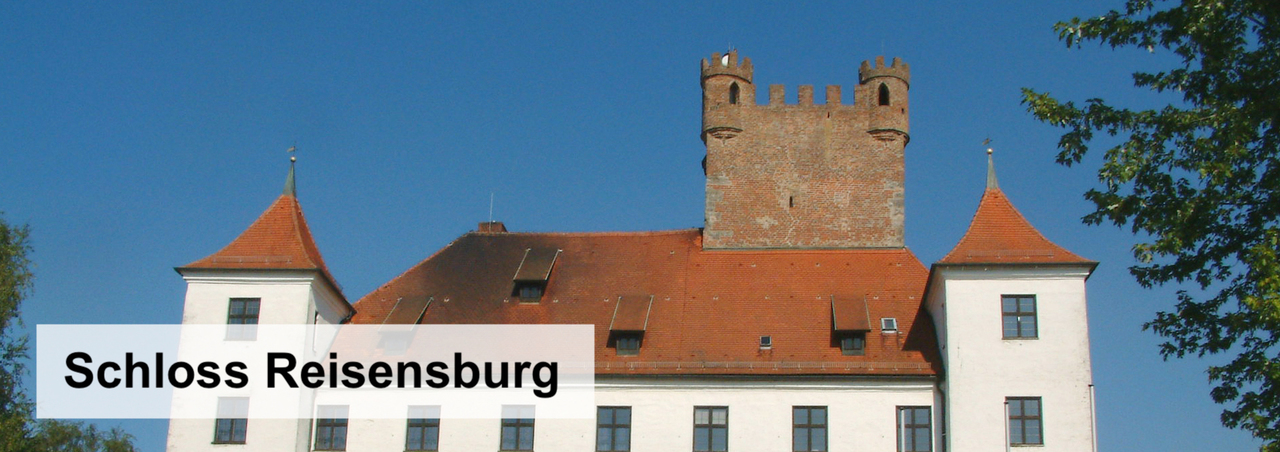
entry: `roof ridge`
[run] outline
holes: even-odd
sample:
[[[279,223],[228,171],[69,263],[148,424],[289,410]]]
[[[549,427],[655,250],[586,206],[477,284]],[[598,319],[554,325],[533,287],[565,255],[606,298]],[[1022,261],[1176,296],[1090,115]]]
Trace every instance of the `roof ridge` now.
[[[647,236],[670,235],[684,234],[701,230],[698,228],[685,228],[683,229],[647,231],[592,231],[570,232],[499,232],[468,231],[465,235],[504,236],[511,236],[515,235],[528,236]]]

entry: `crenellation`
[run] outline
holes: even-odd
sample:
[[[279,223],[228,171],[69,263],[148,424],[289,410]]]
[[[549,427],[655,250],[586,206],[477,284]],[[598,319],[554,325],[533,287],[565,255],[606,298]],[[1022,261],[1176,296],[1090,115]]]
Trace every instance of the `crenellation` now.
[[[838,85],[828,85],[826,88],[825,104],[829,106],[837,106],[841,105],[841,87]]]
[[[785,105],[785,86],[780,84],[773,84],[769,86],[769,106],[780,106]]]
[[[844,103],[840,85],[827,85],[825,104],[815,104],[814,85],[798,85],[795,105],[788,105],[785,85],[770,84],[767,103],[747,101],[741,92],[754,91],[754,85],[734,74],[736,54],[728,58],[714,56],[703,71],[704,104],[703,135],[707,153],[704,168],[707,179],[703,248],[713,249],[902,247],[903,243],[904,147],[909,139],[906,134],[907,100],[906,65],[897,60],[887,67],[881,57],[874,66],[864,63],[850,102]],[[884,103],[874,96],[885,90]],[[865,81],[877,78],[874,89]]]

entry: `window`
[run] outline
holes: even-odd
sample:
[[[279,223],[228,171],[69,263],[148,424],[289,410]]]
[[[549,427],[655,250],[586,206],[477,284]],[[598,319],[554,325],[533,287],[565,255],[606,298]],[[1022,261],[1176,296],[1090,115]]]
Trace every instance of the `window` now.
[[[898,407],[897,412],[898,438],[898,452],[931,452],[931,407]]]
[[[890,105],[890,93],[889,88],[883,83],[879,85],[879,95],[878,104],[881,106],[886,106]]]
[[[543,294],[546,283],[544,282],[516,282],[513,295],[518,296],[522,302],[539,302]]]
[[[1038,338],[1036,308],[1036,299],[1034,295],[1002,295],[1003,326],[1003,338],[1008,339],[1033,339]]]
[[[771,349],[773,344],[771,336],[760,336],[759,345],[761,349]]]
[[[884,332],[898,332],[898,326],[896,318],[882,318],[882,326],[881,330]]]
[[[848,356],[861,356],[865,355],[865,333],[857,332],[846,332],[838,335],[837,338],[842,354]]]
[[[1043,445],[1041,403],[1041,399],[1037,397],[1011,397],[1006,399],[1009,422],[1010,445]]]
[[[501,431],[500,450],[507,451],[522,451],[533,450],[534,438],[534,406],[503,406],[503,417],[501,421]]]
[[[256,340],[256,327],[258,323],[260,298],[232,298],[229,303],[226,340]]]
[[[732,83],[729,89],[729,104],[737,104],[738,102],[740,88],[736,82]]]
[[[439,427],[439,406],[410,406],[408,412],[405,451],[438,451]]]
[[[314,450],[321,451],[337,451],[346,450],[347,428],[348,424],[347,415],[347,406],[318,406],[315,428],[316,435],[314,445]]]
[[[827,451],[827,407],[793,407],[793,451],[798,452]]]
[[[246,443],[248,406],[249,398],[223,398],[218,398],[217,417],[215,424],[215,433],[214,444],[242,444]]]
[[[728,407],[694,407],[694,452],[720,452],[727,451],[727,425]]]
[[[631,407],[598,407],[597,434],[597,452],[630,451],[630,445]]]
[[[627,333],[615,333],[613,336],[614,345],[617,355],[622,356],[633,356],[637,355],[641,346],[641,333],[625,332]]]

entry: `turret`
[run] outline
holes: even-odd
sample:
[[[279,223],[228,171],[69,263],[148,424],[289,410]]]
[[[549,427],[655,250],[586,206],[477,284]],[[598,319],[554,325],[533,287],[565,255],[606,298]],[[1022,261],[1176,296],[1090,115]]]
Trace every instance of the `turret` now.
[[[723,55],[714,53],[710,61],[703,59],[701,65],[701,83],[703,91],[703,117],[702,140],[706,141],[708,135],[718,138],[730,138],[741,131],[740,105],[754,105],[755,88],[752,82],[752,67],[750,59],[745,59],[739,64],[737,50],[731,50]]]
[[[1086,282],[1097,263],[1079,256],[1048,240],[1020,214],[997,184],[993,161],[989,156],[985,190],[969,229],[950,253],[933,265],[925,294],[926,306],[934,322],[946,378],[939,383],[946,415],[942,428],[947,432],[945,450],[966,451],[1018,450],[1019,446],[1033,446],[1042,451],[1094,451],[1094,406],[1088,331]]]
[[[883,56],[875,58],[874,66],[866,61],[862,62],[859,72],[860,94],[858,102],[870,109],[869,132],[879,135],[888,134],[899,134],[904,141],[909,139],[909,129],[908,125],[909,109],[908,95],[910,80],[910,67],[898,58],[894,58],[890,66],[885,66]]]

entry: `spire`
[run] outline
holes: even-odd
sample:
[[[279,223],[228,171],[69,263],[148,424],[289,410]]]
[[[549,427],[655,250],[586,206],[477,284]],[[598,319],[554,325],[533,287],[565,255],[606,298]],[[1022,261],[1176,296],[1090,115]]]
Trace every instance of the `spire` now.
[[[296,197],[295,166],[296,160],[296,156],[291,154],[296,151],[296,146],[292,146],[286,151],[290,153],[290,168],[284,186],[283,195],[292,197]]]
[[[988,165],[986,181],[986,190],[999,190],[994,164],[993,151],[992,147],[987,149],[988,159]],[[989,138],[985,143],[989,143]]]
[[[958,244],[938,263],[942,264],[1057,263],[1076,263],[1093,264],[1090,260],[1081,257],[1048,240],[1023,217],[997,185],[992,149],[988,148],[988,168],[986,188],[969,228]]]

